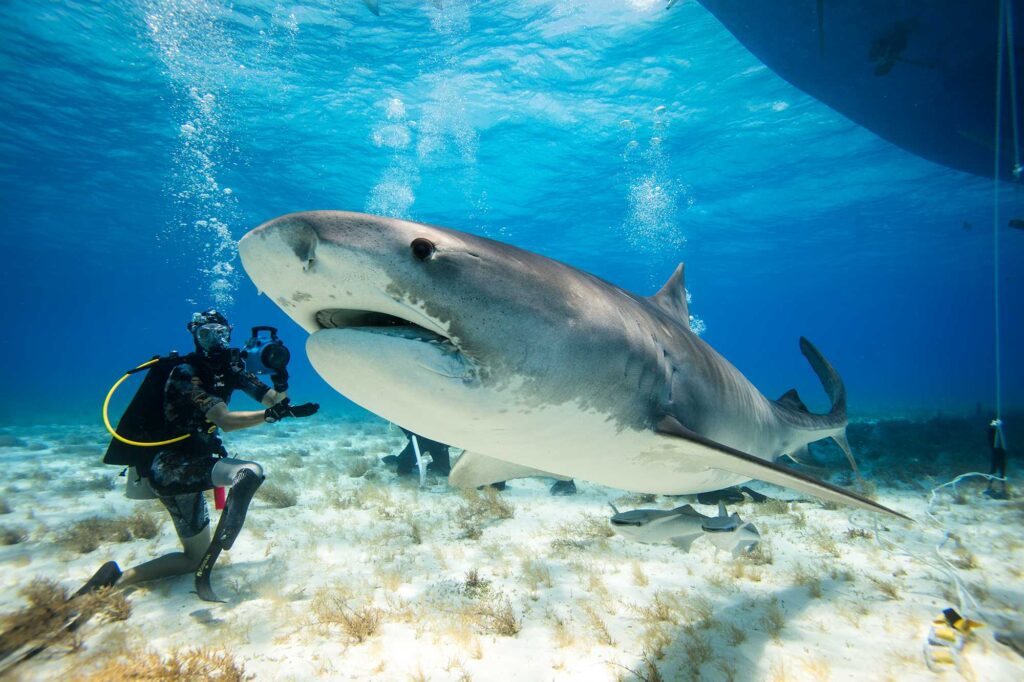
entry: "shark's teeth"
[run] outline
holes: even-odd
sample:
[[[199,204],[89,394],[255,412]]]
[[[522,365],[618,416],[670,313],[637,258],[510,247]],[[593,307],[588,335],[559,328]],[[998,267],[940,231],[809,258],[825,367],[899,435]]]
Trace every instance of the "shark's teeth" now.
[[[366,327],[362,328],[382,335],[412,339],[439,345],[450,345],[447,339],[425,329],[417,326],[409,325],[407,326],[375,327]]]
[[[374,311],[351,309],[326,309],[316,312],[316,321],[322,329],[360,327],[399,327],[413,325],[409,321],[387,314]]]
[[[388,314],[379,312],[353,309],[325,309],[317,312],[315,316],[317,325],[322,329],[357,329],[389,336],[397,336],[444,346],[453,346],[452,341],[444,336],[404,319]]]

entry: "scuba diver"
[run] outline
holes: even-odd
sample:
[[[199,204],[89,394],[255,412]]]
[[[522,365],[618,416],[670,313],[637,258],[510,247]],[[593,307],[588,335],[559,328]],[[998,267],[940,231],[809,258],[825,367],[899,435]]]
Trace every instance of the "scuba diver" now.
[[[124,586],[196,571],[196,591],[203,600],[220,602],[210,587],[210,574],[220,551],[231,548],[243,525],[250,501],[264,480],[263,468],[256,462],[229,457],[217,431],[232,431],[291,418],[309,417],[320,409],[317,403],[292,404],[287,396],[289,354],[273,328],[259,326],[244,350],[229,347],[232,327],[223,315],[213,309],[195,313],[186,327],[193,336],[195,351],[184,356],[172,354],[139,367],[150,366],[145,380],[121,419],[103,462],[128,466],[129,497],[158,497],[169,513],[184,551],[167,554],[121,572],[115,562],[108,562],[92,580]],[[212,488],[230,488],[217,528],[211,534],[209,512],[203,492]],[[227,407],[233,392],[240,389],[266,408],[252,411],[234,411]],[[259,379],[256,373],[269,373],[273,388]],[[260,329],[271,331],[271,341],[258,337]]]
[[[991,454],[990,476],[987,487],[983,494],[990,498],[1003,500],[1008,499],[1006,476],[1006,464],[1007,458],[1005,437],[1003,432],[1001,419],[993,419],[987,430],[987,441]],[[1001,485],[1001,490],[996,490],[994,484],[997,480]]]
[[[389,455],[381,459],[384,464],[396,466],[396,474],[401,475],[410,475],[417,467],[416,445],[418,445],[420,454],[430,454],[431,460],[426,469],[442,476],[448,476],[451,470],[449,446],[445,444],[425,438],[404,428],[399,427],[407,439],[406,447],[397,455]],[[416,444],[412,441],[415,436]]]

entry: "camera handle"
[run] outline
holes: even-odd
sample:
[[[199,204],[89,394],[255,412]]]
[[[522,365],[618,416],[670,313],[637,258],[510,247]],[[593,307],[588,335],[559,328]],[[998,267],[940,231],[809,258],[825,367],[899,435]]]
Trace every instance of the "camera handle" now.
[[[251,327],[252,337],[257,337],[260,331],[269,331],[270,335],[272,341],[279,341],[277,334],[277,328],[272,326],[262,325],[258,326]]]

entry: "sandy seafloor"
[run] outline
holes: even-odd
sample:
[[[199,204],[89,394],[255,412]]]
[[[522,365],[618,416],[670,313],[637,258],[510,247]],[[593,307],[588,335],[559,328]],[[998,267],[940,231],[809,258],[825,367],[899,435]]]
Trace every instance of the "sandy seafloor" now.
[[[992,639],[993,632],[1020,617],[1024,603],[1024,509],[1020,501],[994,501],[981,496],[982,483],[964,482],[958,499],[943,490],[933,511],[945,530],[927,518],[927,487],[944,481],[928,479],[917,485],[878,483],[877,499],[921,522],[916,526],[803,499],[787,505],[747,503],[734,508],[763,533],[763,552],[738,560],[699,539],[687,554],[669,545],[641,545],[610,534],[608,501],[628,508],[671,508],[688,500],[661,496],[649,501],[581,481],[575,497],[550,497],[548,480],[517,480],[493,502],[483,495],[463,496],[432,475],[421,490],[415,478],[399,478],[377,460],[405,444],[400,432],[381,422],[319,419],[314,423],[285,423],[227,435],[231,452],[263,463],[269,480],[254,502],[243,534],[214,571],[213,586],[227,604],[202,603],[193,592],[191,575],[130,590],[131,615],[118,623],[96,616],[82,631],[77,652],[59,644],[6,674],[12,679],[87,679],[114,662],[139,660],[143,651],[169,656],[198,645],[226,652],[256,680],[415,680],[837,680],[1024,679],[1024,659]],[[126,500],[118,469],[99,462],[107,440],[101,427],[54,425],[5,430],[0,449],[0,529],[7,544],[0,545],[0,612],[11,613],[24,606],[20,591],[35,578],[50,578],[73,591],[109,558],[126,568],[178,547],[173,529],[159,502]],[[956,534],[940,550],[991,621],[964,650],[965,669],[935,675],[926,668],[923,654],[930,621],[958,600],[953,582],[934,552],[946,529]],[[106,542],[83,554],[70,531],[87,517],[128,517],[141,512],[161,523],[153,538]],[[757,486],[772,495],[799,497],[781,489]]]

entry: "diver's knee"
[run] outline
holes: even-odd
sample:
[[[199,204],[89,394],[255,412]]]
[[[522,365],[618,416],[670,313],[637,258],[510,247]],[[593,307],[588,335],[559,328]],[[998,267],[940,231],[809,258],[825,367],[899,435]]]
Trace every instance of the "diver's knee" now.
[[[262,479],[266,478],[265,477],[264,471],[261,465],[255,462],[246,462],[242,468],[247,469],[255,473],[258,478]]]
[[[255,462],[226,458],[220,460],[215,464],[211,473],[211,479],[214,485],[218,487],[230,487],[234,485],[237,480],[238,475],[247,470],[253,472],[261,481],[264,477],[264,472],[262,466]]]

